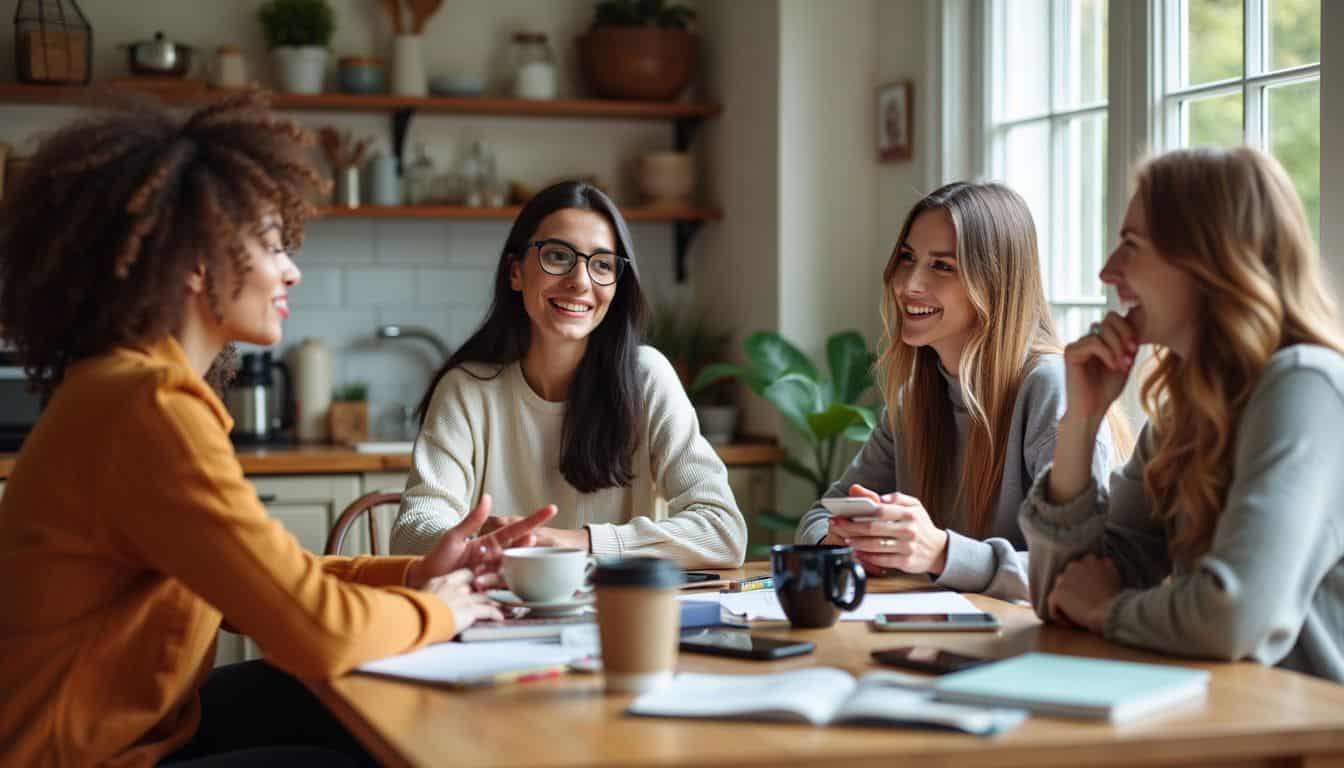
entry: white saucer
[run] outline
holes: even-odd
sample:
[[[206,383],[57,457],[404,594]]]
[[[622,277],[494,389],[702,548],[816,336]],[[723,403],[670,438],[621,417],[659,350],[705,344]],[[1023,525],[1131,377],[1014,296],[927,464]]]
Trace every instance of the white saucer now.
[[[527,608],[530,615],[539,616],[559,616],[575,613],[594,603],[594,598],[591,592],[585,593],[579,593],[569,598],[555,601],[539,602],[524,601],[512,592],[508,590],[491,590],[486,593],[491,599],[505,606],[515,608]]]

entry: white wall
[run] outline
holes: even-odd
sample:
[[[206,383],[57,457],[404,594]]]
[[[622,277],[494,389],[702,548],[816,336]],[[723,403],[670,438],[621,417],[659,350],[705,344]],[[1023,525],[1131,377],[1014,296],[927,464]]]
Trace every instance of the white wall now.
[[[372,337],[376,325],[393,322],[430,325],[456,347],[481,319],[489,302],[490,278],[510,223],[391,220],[326,220],[311,224],[306,245],[295,259],[306,275],[292,297],[294,313],[286,329],[286,346],[308,335],[322,336],[334,350],[334,382],[368,381],[376,428],[391,431],[393,406],[418,402],[435,362],[428,347],[416,341],[378,342]],[[636,159],[643,151],[672,147],[672,124],[657,122],[503,119],[422,114],[412,122],[409,142],[423,143],[441,171],[451,168],[473,139],[487,140],[495,148],[501,175],[539,185],[563,175],[597,174],[626,205],[639,199],[633,182]],[[559,64],[561,96],[578,93],[574,39],[591,21],[592,0],[455,0],[445,4],[427,28],[426,60],[429,73],[471,70],[500,81],[511,33],[524,29],[547,32]],[[193,45],[208,60],[217,46],[230,42],[243,48],[253,78],[268,81],[269,70],[256,11],[262,0],[171,0],[89,0],[81,4],[95,33],[95,79],[125,76],[125,54],[115,44],[149,38],[160,28],[171,39]],[[338,18],[332,56],[389,53],[391,27],[372,0],[330,0]],[[688,288],[674,285],[671,224],[632,224],[645,285],[656,296],[685,296]],[[56,127],[75,113],[66,108],[0,106],[0,140],[29,151],[31,134]],[[293,115],[312,127],[329,124],[378,138],[381,149],[390,147],[390,119],[387,115],[307,112]],[[0,22],[0,50],[11,51],[14,25]],[[13,80],[13,56],[0,56],[0,79]]]

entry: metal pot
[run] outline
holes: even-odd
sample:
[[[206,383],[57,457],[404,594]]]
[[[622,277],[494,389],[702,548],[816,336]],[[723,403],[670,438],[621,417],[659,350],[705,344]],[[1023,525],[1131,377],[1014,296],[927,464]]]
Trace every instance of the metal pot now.
[[[193,52],[192,46],[176,43],[166,40],[163,31],[155,32],[153,40],[121,45],[128,51],[128,67],[133,75],[186,76],[190,69]]]

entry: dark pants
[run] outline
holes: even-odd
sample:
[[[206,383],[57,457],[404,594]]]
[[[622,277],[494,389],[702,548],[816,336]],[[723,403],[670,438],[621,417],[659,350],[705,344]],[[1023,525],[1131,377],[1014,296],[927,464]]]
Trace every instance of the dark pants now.
[[[302,683],[262,661],[251,661],[215,668],[201,689],[202,718],[197,732],[189,742],[166,758],[163,763],[185,768],[209,768],[216,766],[373,766],[375,762]]]

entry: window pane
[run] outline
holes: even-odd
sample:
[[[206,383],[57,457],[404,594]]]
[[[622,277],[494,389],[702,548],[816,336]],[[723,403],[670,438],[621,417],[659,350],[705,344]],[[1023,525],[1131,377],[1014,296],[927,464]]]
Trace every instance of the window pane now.
[[[1243,29],[1242,20],[1243,0],[1186,0],[1186,43],[1184,50],[1183,80],[1179,86],[1194,85],[1243,76]]]
[[[1268,58],[1274,70],[1320,62],[1321,57],[1320,32],[1321,0],[1269,0],[1269,13]]]
[[[1241,91],[1185,101],[1181,104],[1183,146],[1217,145],[1227,147],[1240,144],[1244,142],[1242,99]]]
[[[1320,80],[1267,88],[1267,114],[1268,146],[1273,155],[1281,162],[1292,179],[1306,209],[1313,233],[1319,243],[1320,211]]]
[[[997,121],[1003,121],[1044,113],[1049,109],[1050,0],[1006,0],[997,5],[997,57],[995,99]]]
[[[1060,125],[1059,170],[1056,179],[1058,190],[1055,200],[1057,216],[1054,242],[1059,246],[1053,255],[1048,282],[1050,289],[1049,298],[1054,301],[1075,301],[1088,298],[1104,299],[1104,291],[1098,276],[1106,254],[1105,213],[1107,123],[1105,114],[1072,119]]]
[[[1066,343],[1070,343],[1086,334],[1091,323],[1100,321],[1105,313],[1105,307],[1092,308],[1088,307],[1053,307],[1053,314],[1056,324],[1056,328],[1062,340]]]
[[[1050,197],[1050,141],[1048,120],[1044,120],[1014,127],[1007,131],[1002,146],[1002,152],[1004,175],[1002,181],[1020,193],[1025,199],[1031,211],[1037,231],[1041,256],[1042,274],[1046,281],[1047,295],[1050,295],[1049,254],[1051,212]]]
[[[1104,102],[1107,96],[1107,0],[1070,0],[1065,9],[1063,42],[1065,47],[1058,57],[1061,67],[1058,78],[1060,86],[1055,109],[1064,109]]]

